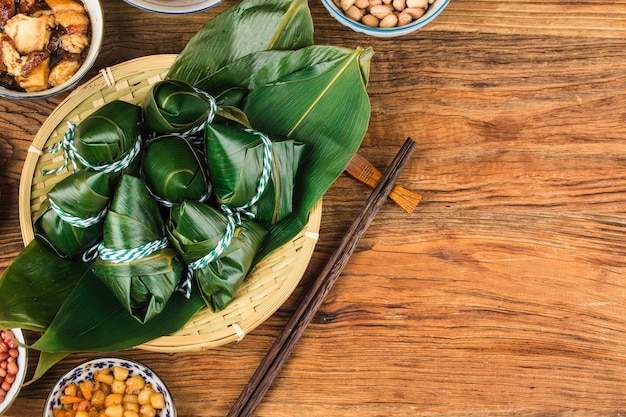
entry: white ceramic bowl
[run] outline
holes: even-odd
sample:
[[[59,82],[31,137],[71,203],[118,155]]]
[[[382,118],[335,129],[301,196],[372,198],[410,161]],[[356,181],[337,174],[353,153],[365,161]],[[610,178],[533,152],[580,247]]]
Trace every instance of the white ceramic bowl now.
[[[4,400],[0,405],[0,415],[4,414],[5,411],[8,410],[18,394],[24,381],[27,369],[27,349],[22,346],[18,346],[18,355],[17,359],[18,371],[16,378],[12,384]],[[11,329],[16,338],[19,343],[24,344],[25,342],[24,335],[20,329]]]
[[[387,29],[370,27],[356,21],[346,16],[341,8],[336,5],[333,0],[322,0],[322,2],[331,15],[338,21],[345,26],[357,32],[376,37],[383,38],[390,38],[408,34],[418,30],[430,22],[438,16],[448,4],[450,0],[435,0],[428,8],[422,17],[405,26],[391,28]]]
[[[61,407],[60,398],[65,388],[71,383],[79,384],[81,382],[94,379],[94,372],[99,369],[110,368],[114,366],[120,366],[129,370],[129,376],[138,375],[142,376],[146,383],[152,385],[155,391],[163,393],[165,398],[166,407],[157,413],[157,417],[176,417],[176,409],[172,398],[167,388],[161,379],[150,369],[144,365],[130,360],[115,358],[104,358],[88,361],[76,367],[64,375],[56,384],[53,388],[47,399],[43,413],[43,417],[53,417],[53,409]]]
[[[89,71],[93,66],[100,51],[102,45],[104,30],[104,19],[102,6],[100,0],[81,0],[85,8],[89,14],[91,25],[91,43],[84,62],[78,71],[68,80],[62,84],[52,88],[36,92],[19,92],[0,87],[0,96],[13,99],[23,99],[27,100],[40,99],[51,97],[66,91],[74,87]]]
[[[187,14],[201,11],[215,6],[224,0],[123,0],[127,3],[141,9],[153,12],[167,14]]]

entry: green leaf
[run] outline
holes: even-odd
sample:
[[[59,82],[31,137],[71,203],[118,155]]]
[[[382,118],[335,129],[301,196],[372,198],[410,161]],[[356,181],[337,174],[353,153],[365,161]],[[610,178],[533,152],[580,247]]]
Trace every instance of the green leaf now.
[[[210,116],[215,116],[208,97],[198,92],[186,82],[177,80],[166,80],[155,83],[142,102],[144,114],[144,126],[149,132],[164,133],[180,133],[187,132],[204,124]]]
[[[294,213],[271,228],[265,245],[259,256],[264,256],[295,236],[305,224],[309,212],[343,171],[354,154],[359,148],[368,126],[370,114],[370,104],[366,89],[369,64],[373,53],[371,49],[358,48],[342,58],[323,62],[258,88],[250,93],[243,108],[253,128],[276,137],[288,137],[306,144],[306,152],[301,163],[295,188],[297,195],[294,201]]]
[[[222,67],[209,76],[196,82],[196,87],[201,89],[214,97],[219,101],[225,101],[229,104],[233,105],[237,105],[242,98],[249,93],[251,80],[256,73],[270,63],[275,61],[280,58],[293,53],[293,51],[281,51],[272,50],[266,51],[254,52],[236,60]],[[238,100],[226,97],[235,95]]]
[[[185,138],[177,135],[166,135],[151,139],[145,143],[142,164],[142,177],[152,193],[166,202],[173,204],[180,203],[185,200],[199,201],[205,199],[209,191],[210,186],[205,159]]]
[[[63,359],[71,354],[71,352],[40,352],[37,364],[37,366],[31,379],[23,384],[27,386],[41,378],[50,368],[59,362]]]
[[[228,63],[254,52],[269,50],[292,50],[313,44],[313,23],[308,6],[307,0],[244,0],[221,13],[205,24],[190,40],[173,64],[167,76],[168,79],[176,79],[186,81],[195,86]]]
[[[204,301],[197,291],[193,290],[189,300],[177,292],[171,297],[164,310],[153,319],[143,324],[134,318],[117,300],[104,284],[94,274],[88,274],[83,277],[62,306],[53,321],[40,339],[33,344],[32,348],[46,352],[110,352],[128,349],[146,343],[159,337],[171,334],[185,325],[198,310],[204,306]]]
[[[55,251],[44,241],[40,237],[36,237],[18,255],[4,273],[0,283],[0,328],[11,328],[16,327],[36,331],[44,331],[52,321],[58,310],[76,284],[91,267],[90,263],[59,257]]]

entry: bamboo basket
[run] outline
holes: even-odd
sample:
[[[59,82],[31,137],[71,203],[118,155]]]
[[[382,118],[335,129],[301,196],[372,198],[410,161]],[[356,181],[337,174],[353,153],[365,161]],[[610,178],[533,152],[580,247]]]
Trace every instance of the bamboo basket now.
[[[201,309],[184,327],[174,334],[161,337],[137,347],[145,350],[161,352],[177,352],[209,349],[239,340],[266,320],[286,301],[302,278],[314,251],[317,240],[321,219],[322,206],[320,201],[311,212],[307,225],[294,239],[276,250],[254,267],[239,290],[234,300],[222,311],[214,313],[207,308]],[[153,55],[132,60],[101,70],[100,74],[75,90],[53,111],[37,133],[27,155],[21,176],[19,192],[19,211],[21,231],[25,245],[34,239],[33,219],[51,188],[71,172],[67,169],[56,174],[42,175],[42,170],[59,167],[63,162],[63,153],[49,154],[48,150],[50,146],[61,141],[66,130],[68,121],[79,123],[105,103],[118,99],[139,105],[152,85],[164,78],[177,55]]]

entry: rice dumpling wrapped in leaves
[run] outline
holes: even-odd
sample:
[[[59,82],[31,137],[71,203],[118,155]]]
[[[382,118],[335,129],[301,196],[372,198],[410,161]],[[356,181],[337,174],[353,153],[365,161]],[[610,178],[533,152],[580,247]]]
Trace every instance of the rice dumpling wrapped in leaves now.
[[[155,84],[144,99],[142,105],[144,113],[144,125],[148,131],[159,133],[194,133],[199,130],[207,123],[212,121],[217,111],[217,105],[215,101],[210,95],[196,90],[186,82],[177,80],[165,80]]]
[[[257,221],[273,225],[292,212],[294,187],[297,172],[304,150],[303,144],[290,139],[271,142],[271,155],[270,172],[264,172],[266,168],[267,137],[259,133],[238,127],[212,124],[205,128],[205,154],[214,192],[218,203],[233,207],[242,207],[254,198],[259,183],[263,175],[270,174],[264,190],[256,202],[247,209]]]
[[[141,179],[128,175],[123,175],[113,197],[110,208],[104,223],[104,236],[93,271],[108,287],[127,310],[140,322],[146,322],[162,311],[168,301],[186,272],[186,267],[175,249],[169,245],[165,232],[165,228],[158,204],[149,193]]]
[[[261,225],[250,219],[242,219],[239,225],[235,223],[233,217],[228,217],[223,213],[212,207],[201,203],[187,201],[171,209],[171,214],[167,226],[167,232],[171,242],[178,250],[193,271],[194,277],[207,306],[213,311],[220,311],[229,304],[252,266],[257,252],[267,232]]]
[[[34,223],[35,233],[45,240],[63,257],[74,257],[102,240],[103,221],[118,175],[99,172],[88,169],[84,169],[70,175],[58,183],[49,191],[47,200],[43,203]]]
[[[115,100],[104,105],[86,118],[74,129],[73,138],[73,145],[77,153],[78,162],[83,166],[106,172],[135,172],[139,165],[137,156],[141,149],[141,133],[142,111],[141,107],[121,100]]]
[[[188,200],[204,202],[210,197],[210,185],[206,163],[203,156],[188,140],[178,135],[165,135],[148,140],[144,147],[142,163],[142,176],[147,186],[155,198],[163,205],[167,207]]]

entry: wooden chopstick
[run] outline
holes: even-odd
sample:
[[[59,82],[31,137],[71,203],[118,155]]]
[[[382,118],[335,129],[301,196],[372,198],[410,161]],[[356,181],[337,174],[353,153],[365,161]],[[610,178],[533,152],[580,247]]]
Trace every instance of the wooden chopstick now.
[[[227,417],[251,417],[261,401],[306,328],[311,321],[327,295],[377,213],[385,202],[394,186],[401,172],[418,144],[408,137],[389,167],[365,203],[360,212],[347,231],[336,250],[330,258],[320,275],[316,278],[304,299],[285,326],[232,407]]]
[[[355,153],[346,168],[346,172],[352,177],[369,186],[374,188],[382,176],[382,174],[375,166],[359,153]],[[400,207],[408,213],[412,213],[421,200],[421,195],[406,189],[399,185],[395,185],[389,194],[389,198],[395,202]]]

